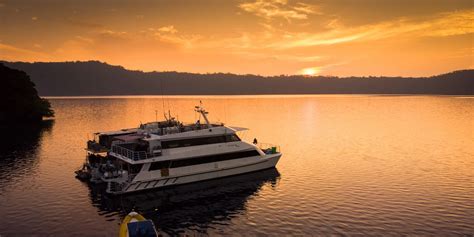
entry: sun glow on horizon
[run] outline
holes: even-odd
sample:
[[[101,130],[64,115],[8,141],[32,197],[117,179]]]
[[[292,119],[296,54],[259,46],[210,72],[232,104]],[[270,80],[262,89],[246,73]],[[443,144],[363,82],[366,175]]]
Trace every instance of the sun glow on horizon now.
[[[305,68],[301,70],[301,74],[305,76],[315,76],[319,74],[321,70],[319,68],[315,67],[311,67],[309,68]]]

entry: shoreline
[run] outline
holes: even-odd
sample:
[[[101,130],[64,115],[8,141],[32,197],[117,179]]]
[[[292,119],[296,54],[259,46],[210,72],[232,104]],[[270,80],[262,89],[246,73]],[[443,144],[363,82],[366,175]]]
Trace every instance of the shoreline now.
[[[435,94],[256,94],[254,95],[91,95],[69,96],[41,96],[41,98],[49,99],[53,100],[62,99],[131,99],[154,98],[158,99],[163,98],[229,98],[297,98],[325,97],[456,97],[469,99],[474,98],[474,95],[457,95]]]

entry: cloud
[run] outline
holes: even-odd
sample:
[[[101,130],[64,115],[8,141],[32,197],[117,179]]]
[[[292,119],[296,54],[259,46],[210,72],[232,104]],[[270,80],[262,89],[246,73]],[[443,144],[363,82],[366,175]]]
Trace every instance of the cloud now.
[[[294,8],[293,6],[293,10],[303,13],[310,14],[321,14],[321,11],[320,13],[319,8],[313,5],[308,4],[304,3],[297,3],[297,4]]]
[[[330,15],[329,8],[324,8],[325,16],[316,16],[321,13],[317,6],[306,4],[298,1],[274,0],[267,1],[253,0],[245,0],[240,6],[240,14],[251,15],[253,19],[245,19],[241,22],[212,25],[196,34],[179,27],[185,23],[178,21],[151,27],[147,25],[138,29],[134,26],[112,24],[78,16],[65,19],[63,27],[74,28],[66,35],[62,35],[53,41],[37,39],[25,39],[26,43],[10,40],[15,45],[0,45],[0,56],[5,58],[30,61],[45,58],[39,51],[45,53],[51,60],[80,60],[97,59],[127,65],[132,65],[136,68],[160,68],[202,71],[227,70],[235,72],[271,74],[295,73],[304,68],[314,68],[315,72],[334,73],[370,72],[372,70],[386,71],[398,67],[411,67],[407,61],[436,61],[427,53],[437,54],[437,62],[443,62],[448,56],[454,58],[445,65],[455,65],[461,69],[466,61],[471,64],[472,50],[464,49],[454,54],[452,49],[457,49],[462,44],[469,44],[468,37],[446,38],[451,36],[473,34],[474,10],[469,10],[396,18],[385,18],[381,21],[369,23],[359,21],[355,23],[342,15]],[[399,64],[385,66],[389,57]],[[247,27],[248,20],[256,22],[252,27]],[[342,61],[351,62],[344,66],[336,66]],[[153,22],[153,16],[147,16],[147,22]],[[34,27],[39,27],[28,18]],[[40,47],[32,46],[38,42]],[[135,13],[131,19],[135,21]]]
[[[0,56],[1,54],[3,60],[13,60],[18,61],[16,60],[30,61],[47,60],[51,58],[46,54],[37,51],[26,49],[11,45],[0,43]]]
[[[122,36],[127,34],[127,32],[121,31],[122,32],[118,31],[108,30],[105,30],[98,32],[103,35],[116,36]]]
[[[37,21],[38,19],[38,17],[34,16],[30,18],[32,19],[30,20]]]
[[[460,35],[465,34],[474,33],[474,10],[468,10],[466,11],[461,11],[441,14],[440,17],[431,24],[426,26],[427,29],[430,29],[430,31],[424,33],[428,36],[445,36]]]
[[[234,52],[231,52],[231,54],[242,56],[246,58],[248,58],[260,60],[266,60],[268,59],[280,61],[293,62],[303,63],[320,61],[323,57],[316,55],[303,55],[283,54],[285,53],[279,54],[275,53],[271,54],[269,54],[266,52],[260,52],[242,51],[238,51],[238,50]]]
[[[159,32],[168,33],[169,33],[173,34],[178,32],[176,28],[172,25],[168,25],[170,26],[164,26],[158,29]]]
[[[14,52],[23,53],[32,54],[36,54],[37,52],[25,49],[24,49],[17,47],[11,45],[5,44],[0,43],[0,50],[10,51]]]
[[[95,42],[94,41],[94,40],[90,38],[81,36],[75,36],[75,38],[74,36],[75,40],[86,43],[90,44]]]
[[[300,33],[296,34],[292,37],[287,40],[283,39],[269,45],[269,47],[283,49],[299,47],[305,47],[325,45],[330,45],[344,43],[349,42],[360,39],[366,36],[367,32],[355,33],[356,34],[340,35],[340,36],[336,33],[328,32],[330,33],[322,34]]]
[[[268,47],[284,49],[300,47],[306,47],[338,44],[359,41],[365,41],[378,40],[396,37],[401,37],[405,36],[413,39],[423,37],[441,37],[474,33],[474,10],[468,10],[464,11],[458,11],[438,14],[430,19],[426,19],[421,21],[407,18],[402,18],[391,21],[382,22],[374,24],[365,25],[353,28],[345,26],[338,21],[330,21],[327,31],[315,33],[305,32],[298,32],[296,33],[286,32],[287,37],[275,40]]]
[[[143,58],[156,58],[157,60],[167,54],[179,54],[179,52],[188,52],[194,49],[195,43],[202,37],[198,35],[179,34],[176,28],[167,26],[165,27],[151,28],[129,32],[112,29],[103,29],[95,30],[71,37],[59,44],[55,49],[50,52],[50,55],[59,61],[71,59],[78,60],[86,60],[91,59],[106,60],[112,62],[119,59],[138,60],[132,63],[140,61],[143,63]]]
[[[203,38],[201,35],[193,34],[179,34],[177,29],[172,25],[167,25],[169,26],[164,26],[157,29],[153,28],[149,28],[142,32],[147,38],[149,35],[156,40],[167,43],[172,44],[178,47],[189,48],[193,47],[195,42]]]
[[[128,39],[128,33],[124,31],[103,30],[102,30],[96,33],[97,37],[101,38],[99,39],[110,40],[123,40]]]
[[[257,16],[270,20],[274,18],[283,18],[289,21],[293,19],[298,20],[308,19],[308,15],[318,13],[318,10],[316,6],[311,5],[303,3],[298,3],[294,6],[290,6],[286,0],[257,0],[254,2],[248,2],[240,4],[238,7],[247,12],[255,14]]]

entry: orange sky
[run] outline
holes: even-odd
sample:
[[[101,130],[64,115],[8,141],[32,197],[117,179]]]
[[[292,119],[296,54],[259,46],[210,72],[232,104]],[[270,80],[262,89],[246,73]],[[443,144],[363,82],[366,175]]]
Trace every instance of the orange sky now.
[[[106,1],[18,0],[14,1],[0,0],[0,60],[15,61],[51,61],[98,60],[132,69],[151,71],[226,72],[245,74],[277,75],[282,74],[313,74],[343,76],[355,75],[427,76],[459,69],[474,68],[474,8],[472,0],[333,0],[329,1],[291,0],[210,0],[206,1],[188,0],[160,1]]]

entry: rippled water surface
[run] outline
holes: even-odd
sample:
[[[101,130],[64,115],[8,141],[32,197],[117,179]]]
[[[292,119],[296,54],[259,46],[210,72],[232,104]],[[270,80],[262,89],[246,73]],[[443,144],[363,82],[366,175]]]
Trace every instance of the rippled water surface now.
[[[134,207],[155,223],[161,233],[173,235],[179,234],[302,235],[429,235],[445,236],[474,234],[474,97],[390,96],[270,96],[266,97],[167,97],[52,99],[52,104],[56,112],[56,120],[44,124],[41,128],[13,128],[9,131],[4,131],[0,153],[0,236],[39,234],[61,236],[79,235],[117,236],[121,218]],[[93,132],[137,126],[141,122],[155,120],[155,109],[159,114],[168,109],[181,120],[192,121],[197,118],[192,109],[199,101],[203,102],[213,120],[232,125],[251,128],[242,137],[280,145],[283,155],[276,169],[168,189],[118,197],[104,195],[102,186],[89,186],[74,178],[74,170],[81,166],[86,154],[84,148],[86,142]]]

